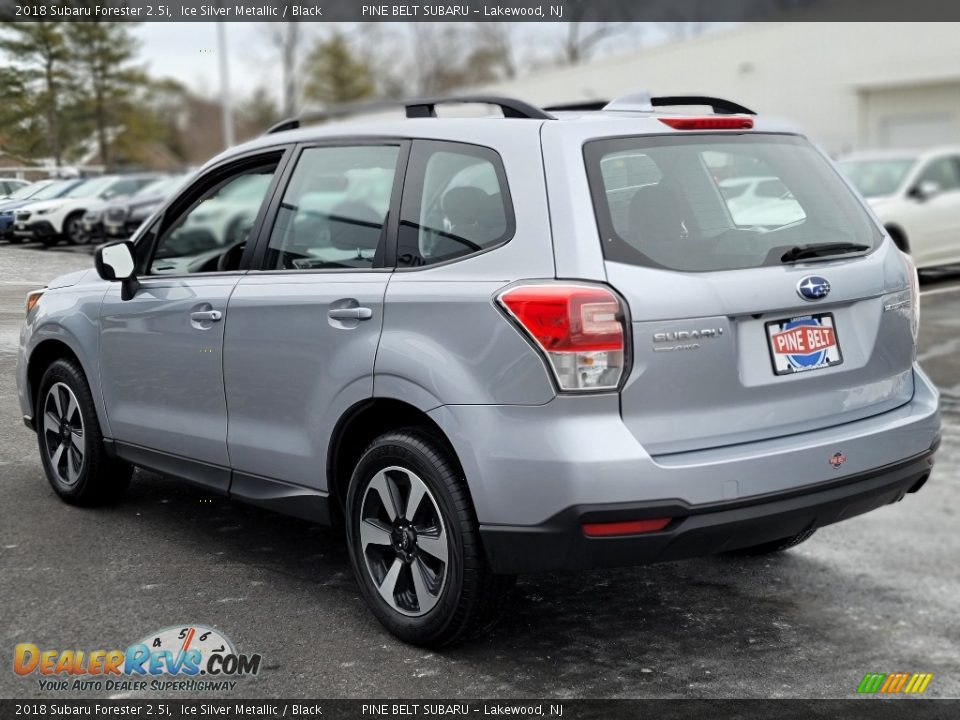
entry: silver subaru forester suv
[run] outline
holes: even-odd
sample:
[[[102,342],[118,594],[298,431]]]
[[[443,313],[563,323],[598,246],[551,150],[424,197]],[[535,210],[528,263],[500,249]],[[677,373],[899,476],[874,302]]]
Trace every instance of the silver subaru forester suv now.
[[[827,158],[796,131],[764,121],[736,103],[709,97],[651,97],[639,94],[610,103],[541,109],[506,98],[464,97],[406,103],[406,119],[305,127],[294,120],[213,159],[126,242],[99,247],[94,269],[64,276],[29,296],[17,367],[24,422],[36,431],[47,480],[64,501],[87,506],[119,497],[136,465],[178,477],[225,496],[321,523],[343,526],[359,588],[382,625],[407,642],[434,648],[472,637],[494,623],[518,573],[649,563],[720,552],[769,553],[795,546],[823,526],[902,499],[927,481],[940,435],[937,391],[915,363],[919,300],[916,271]],[[470,102],[499,107],[496,117],[437,117],[444,102]]]

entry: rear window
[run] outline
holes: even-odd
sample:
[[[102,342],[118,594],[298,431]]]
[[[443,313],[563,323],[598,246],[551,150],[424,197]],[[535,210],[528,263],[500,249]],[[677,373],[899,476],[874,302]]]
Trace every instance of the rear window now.
[[[699,134],[686,136],[641,136],[594,141],[585,145],[585,157],[605,258],[618,262],[694,272],[736,269],[780,264],[783,253],[798,245],[846,242],[876,247],[881,236],[866,211],[827,161],[807,141],[795,136],[758,134],[727,136]]]

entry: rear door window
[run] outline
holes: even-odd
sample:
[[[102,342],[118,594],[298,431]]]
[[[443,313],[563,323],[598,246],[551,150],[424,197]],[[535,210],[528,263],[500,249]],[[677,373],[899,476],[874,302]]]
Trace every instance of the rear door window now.
[[[368,269],[383,266],[387,230],[387,220],[400,152],[400,145],[359,145],[352,146],[311,147],[303,150],[280,204],[270,237],[264,270]]]
[[[508,241],[514,232],[514,218],[505,175],[499,155],[489,148],[456,143],[428,141],[415,141],[403,196],[397,258],[397,267],[419,267],[461,258],[496,247]]]
[[[698,134],[687,136],[643,136],[594,141],[585,145],[585,156],[604,252],[607,260],[687,271],[714,271],[778,264],[783,253],[797,245],[846,242],[876,247],[881,237],[870,217],[832,167],[810,144],[796,136],[758,134],[727,136]]]

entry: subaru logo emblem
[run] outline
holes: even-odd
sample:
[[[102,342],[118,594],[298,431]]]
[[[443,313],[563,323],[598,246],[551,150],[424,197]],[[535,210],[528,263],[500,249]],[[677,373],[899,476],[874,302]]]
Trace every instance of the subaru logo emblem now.
[[[797,293],[804,299],[810,301],[819,300],[824,298],[829,294],[831,287],[828,281],[824,277],[810,275],[805,277],[800,280],[797,286]]]

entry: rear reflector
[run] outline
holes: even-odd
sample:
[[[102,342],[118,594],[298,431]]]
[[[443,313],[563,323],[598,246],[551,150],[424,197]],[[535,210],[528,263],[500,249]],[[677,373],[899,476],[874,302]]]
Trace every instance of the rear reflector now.
[[[677,130],[707,130],[730,129],[753,129],[753,119],[748,117],[660,117],[659,121]]]
[[[639,520],[592,523],[582,523],[583,534],[589,537],[601,537],[622,536],[639,534],[660,531],[670,523],[671,518],[655,518]]]
[[[619,298],[603,286],[543,283],[513,287],[497,297],[498,302],[516,321],[547,357],[561,390],[604,390],[617,388],[623,372],[625,341],[625,325]]]

